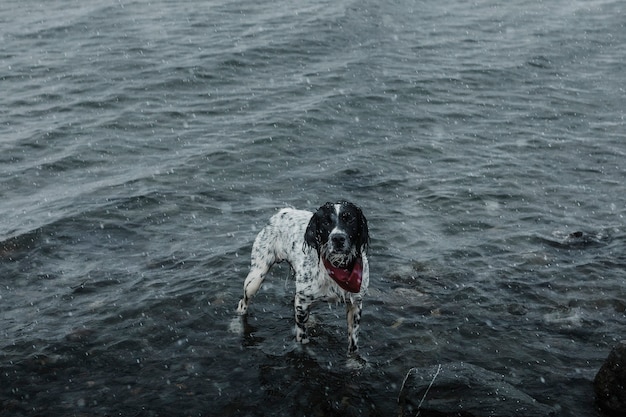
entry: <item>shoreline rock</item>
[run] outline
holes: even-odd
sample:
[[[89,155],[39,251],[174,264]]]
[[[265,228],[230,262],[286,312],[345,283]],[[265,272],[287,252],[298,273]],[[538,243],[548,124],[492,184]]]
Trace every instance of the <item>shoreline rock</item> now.
[[[609,415],[622,416],[626,415],[626,339],[614,347],[601,367],[595,377],[593,384],[596,397],[596,402],[603,412]]]
[[[556,409],[538,402],[532,397],[504,381],[503,376],[468,363],[450,363],[426,368],[412,368],[407,374],[402,386],[398,400],[400,408],[400,416],[415,416],[417,412],[422,417],[477,417],[481,416],[500,417],[547,417],[556,415]]]

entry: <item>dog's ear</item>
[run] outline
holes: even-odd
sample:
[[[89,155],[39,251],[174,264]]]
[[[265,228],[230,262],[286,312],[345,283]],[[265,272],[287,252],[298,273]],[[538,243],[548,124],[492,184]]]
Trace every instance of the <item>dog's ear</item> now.
[[[307,246],[314,249],[319,253],[320,248],[319,233],[319,216],[318,212],[314,213],[309,222],[306,229],[304,239],[304,243],[303,252]]]
[[[360,208],[356,207],[358,215],[358,222],[359,231],[356,244],[359,251],[367,251],[369,247],[369,242],[370,240],[369,235],[369,231],[366,217],[365,217]]]

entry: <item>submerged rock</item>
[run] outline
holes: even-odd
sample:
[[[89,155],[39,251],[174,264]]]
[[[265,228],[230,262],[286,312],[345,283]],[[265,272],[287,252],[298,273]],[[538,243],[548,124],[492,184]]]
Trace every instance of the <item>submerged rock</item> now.
[[[482,417],[486,416],[495,417],[543,417],[556,415],[556,409],[540,403],[525,393],[504,381],[504,377],[474,365],[463,363],[452,363],[425,368],[414,368],[407,374],[398,399],[400,407],[400,416],[415,416],[417,412],[422,417],[436,416],[441,417]]]
[[[604,412],[611,415],[622,416],[626,415],[626,341],[621,341],[610,353],[594,379],[594,389],[597,403]]]

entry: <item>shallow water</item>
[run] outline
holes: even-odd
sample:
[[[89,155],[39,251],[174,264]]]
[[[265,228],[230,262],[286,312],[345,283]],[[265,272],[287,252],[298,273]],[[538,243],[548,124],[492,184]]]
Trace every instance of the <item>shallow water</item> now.
[[[567,416],[596,415],[590,381],[613,345],[624,336],[626,301],[622,281],[626,265],[624,135],[626,30],[619,1],[489,2],[273,2],[156,2],[9,2],[1,11],[0,179],[0,301],[2,323],[0,403],[6,415],[271,415],[397,415],[397,396],[408,369],[461,360],[504,375],[506,381]],[[293,283],[287,267],[277,266],[254,301],[246,324],[234,316],[254,237],[274,211],[286,205],[309,209],[343,197],[360,204],[368,218],[372,234],[370,295],[366,299],[360,343],[364,367],[346,358],[344,307],[317,305],[311,343],[303,350],[293,343]]]

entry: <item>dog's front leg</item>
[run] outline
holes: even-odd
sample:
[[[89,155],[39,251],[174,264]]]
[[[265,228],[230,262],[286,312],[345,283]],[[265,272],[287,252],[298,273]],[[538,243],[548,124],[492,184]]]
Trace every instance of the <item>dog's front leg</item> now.
[[[355,353],[358,349],[358,333],[360,325],[362,306],[362,300],[347,300],[346,303],[347,316],[348,334],[348,353]]]
[[[305,295],[300,293],[296,293],[294,304],[295,308],[295,317],[296,325],[295,329],[296,335],[296,341],[300,343],[305,344],[309,342],[306,326],[309,318],[311,304],[312,304],[311,298]]]

